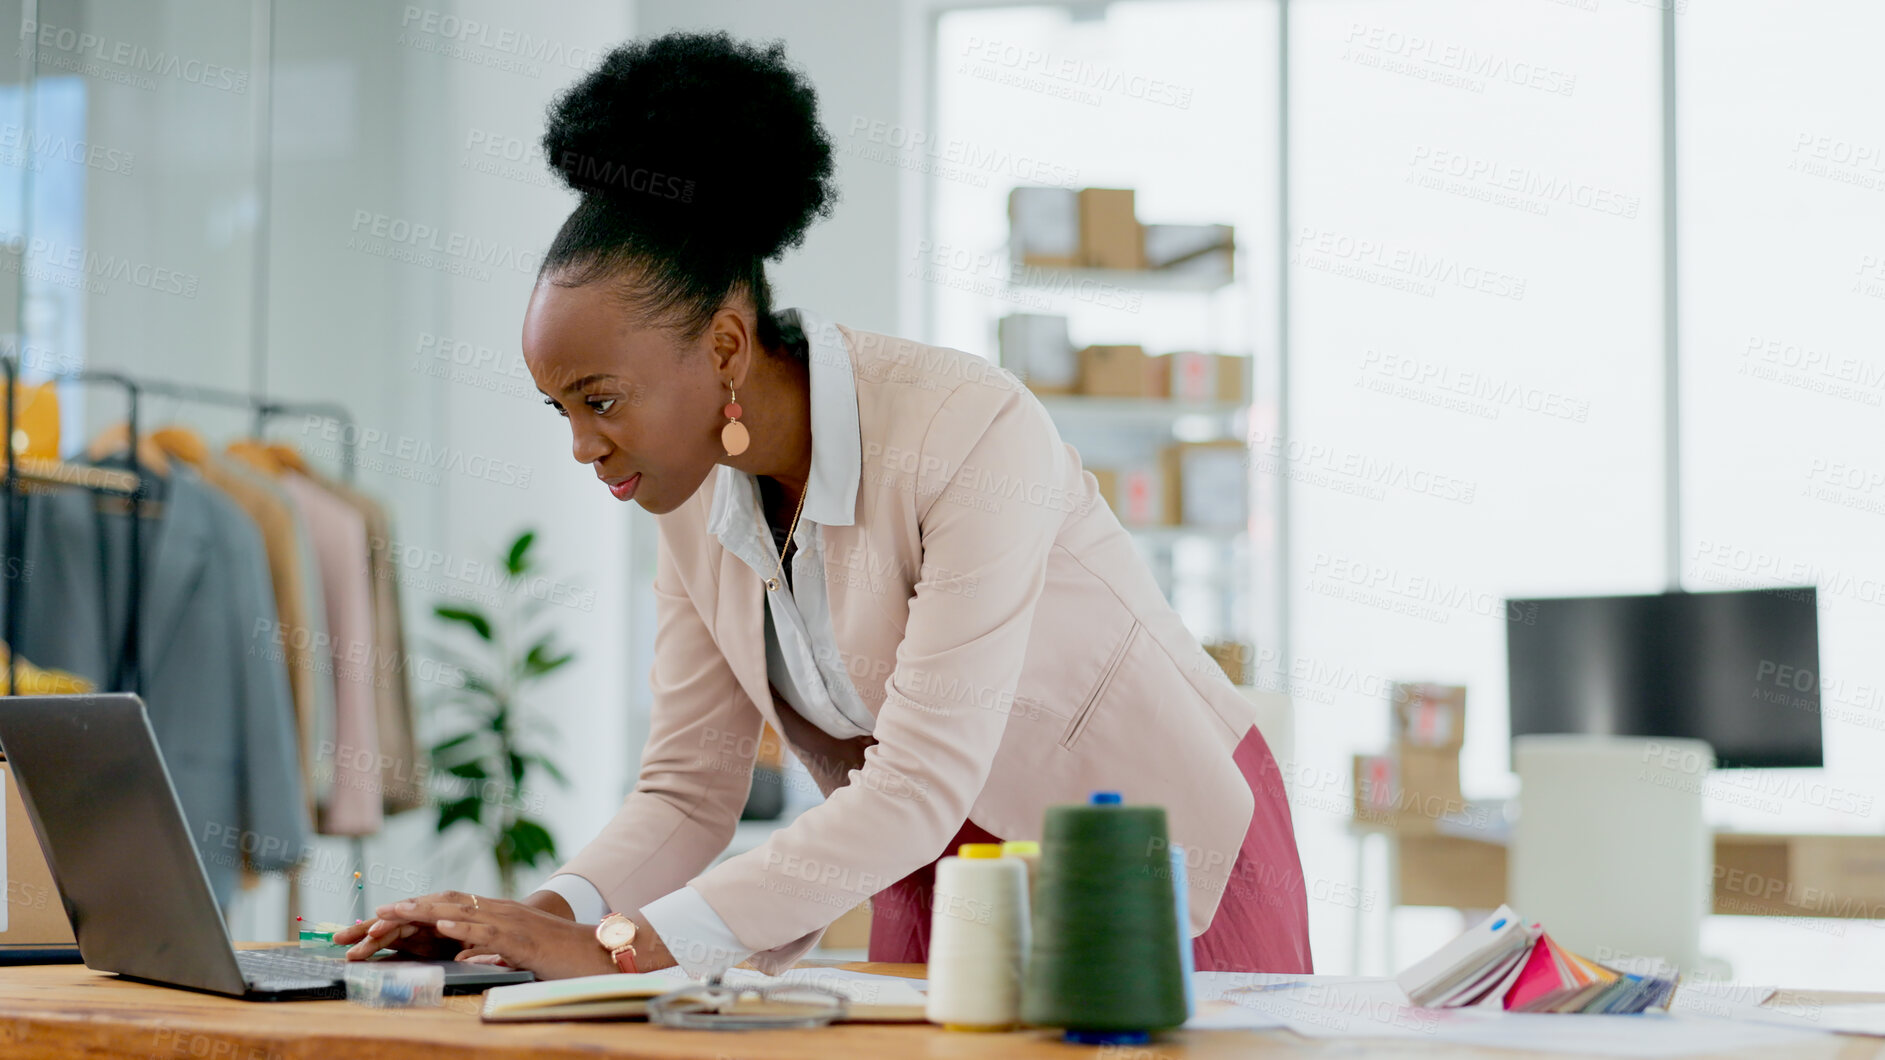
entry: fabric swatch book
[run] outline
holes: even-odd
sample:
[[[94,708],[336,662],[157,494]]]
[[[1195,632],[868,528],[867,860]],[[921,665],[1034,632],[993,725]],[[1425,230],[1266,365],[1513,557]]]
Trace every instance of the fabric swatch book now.
[[[1502,906],[1491,916],[1399,975],[1396,981],[1415,1004],[1427,1007],[1497,1006],[1512,1012],[1631,1014],[1666,1009],[1680,979],[1676,971],[1661,960],[1636,960],[1607,966],[1565,950],[1536,923],[1527,923],[1508,907]]]

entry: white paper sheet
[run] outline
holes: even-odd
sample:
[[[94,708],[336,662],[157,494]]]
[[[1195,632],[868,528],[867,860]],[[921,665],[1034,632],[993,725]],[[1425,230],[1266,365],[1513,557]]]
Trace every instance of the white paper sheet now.
[[[1885,1004],[1826,1004],[1812,999],[1802,999],[1752,1006],[1742,1006],[1724,1011],[1723,1018],[1749,1023],[1755,1023],[1813,1031],[1879,1037],[1885,1037]]]
[[[1441,1010],[1413,1007],[1393,979],[1231,975],[1203,978],[1193,983],[1200,1000],[1197,1014],[1185,1025],[1187,1029],[1286,1029],[1311,1038],[1393,1038],[1523,1050],[1659,1058],[1769,1046],[1784,1049],[1836,1028],[1836,1008],[1826,1007],[1817,1025],[1788,1009],[1756,1009],[1773,989],[1713,984],[1717,989],[1696,991],[1689,999],[1696,1013],[1717,1011],[1722,1017],[1696,1014],[1617,1016],[1507,1013],[1499,1009],[1477,1008]],[[1850,1006],[1875,1011],[1853,1012],[1854,1026],[1875,1019],[1885,1033],[1885,1006]],[[1770,1018],[1745,1018],[1756,1012]]]
[[[1266,973],[1198,971],[1193,974],[1192,982],[1195,999],[1199,1002],[1219,1000],[1233,993],[1245,991],[1255,987],[1277,988],[1287,984],[1309,984],[1336,985],[1360,983],[1390,983],[1394,980],[1381,977],[1328,976]]]
[[[1715,1018],[1668,1015],[1517,1014],[1482,1010],[1453,1010],[1436,1021],[1428,1040],[1495,1048],[1641,1058],[1661,1058],[1765,1048],[1780,1050],[1803,1047],[1819,1035],[1815,1031]]]
[[[1686,980],[1680,984],[1670,1004],[1670,1012],[1683,1015],[1733,1017],[1744,1014],[1745,1010],[1756,1009],[1768,1002],[1777,992],[1774,986],[1708,980]]]
[[[1885,1038],[1885,1004],[1856,1004],[1852,1005],[1828,1005],[1819,1009],[1817,1013],[1803,1013],[1798,1016],[1803,1025],[1817,1026],[1822,1029],[1844,1034],[1853,1034]]]

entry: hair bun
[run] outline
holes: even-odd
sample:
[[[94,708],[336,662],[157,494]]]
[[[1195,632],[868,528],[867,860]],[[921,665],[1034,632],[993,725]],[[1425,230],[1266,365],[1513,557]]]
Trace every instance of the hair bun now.
[[[664,245],[771,259],[801,242],[812,221],[829,213],[835,200],[831,142],[817,120],[816,92],[804,75],[787,63],[782,41],[753,46],[722,33],[673,33],[620,46],[551,106],[543,144],[546,159],[573,191],[603,200],[609,212],[641,234]]]

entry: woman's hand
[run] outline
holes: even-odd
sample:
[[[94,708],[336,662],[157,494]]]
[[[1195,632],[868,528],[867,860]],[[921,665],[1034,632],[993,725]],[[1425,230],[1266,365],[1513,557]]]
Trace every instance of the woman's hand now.
[[[583,925],[531,903],[479,897],[449,890],[380,907],[375,921],[350,927],[334,935],[336,944],[353,944],[348,959],[366,959],[384,946],[424,957],[503,962],[546,979],[610,973],[618,970],[607,951],[596,941],[594,925]],[[675,963],[649,925],[638,916],[636,967],[642,971],[652,971]]]
[[[332,937],[335,944],[352,946],[347,955],[349,960],[366,960],[382,949],[391,949],[417,959],[446,959],[455,957],[463,948],[459,941],[440,935],[431,925],[391,914],[393,906],[381,906],[376,912],[376,919],[353,924],[336,931]],[[469,896],[463,898],[469,905]]]

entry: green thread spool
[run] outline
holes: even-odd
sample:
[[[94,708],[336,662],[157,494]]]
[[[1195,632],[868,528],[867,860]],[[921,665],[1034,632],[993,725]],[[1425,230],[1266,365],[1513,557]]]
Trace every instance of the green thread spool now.
[[[1022,1018],[1028,1024],[1065,1028],[1067,1040],[1092,1044],[1128,1044],[1146,1041],[1152,1031],[1179,1026],[1186,1020],[1185,984],[1180,962],[1166,814],[1161,806],[1122,805],[1117,794],[1101,792],[1087,805],[1054,806],[1047,809],[1032,924],[1032,947],[1023,989]]]

